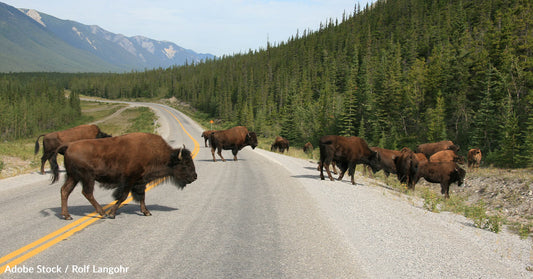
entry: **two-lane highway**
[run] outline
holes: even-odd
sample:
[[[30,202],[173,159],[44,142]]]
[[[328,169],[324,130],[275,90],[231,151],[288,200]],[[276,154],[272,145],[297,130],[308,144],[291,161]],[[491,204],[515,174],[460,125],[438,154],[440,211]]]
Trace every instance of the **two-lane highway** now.
[[[193,152],[198,179],[181,191],[172,185],[163,182],[146,193],[146,203],[153,216],[142,216],[137,203],[131,202],[119,209],[116,219],[101,219],[92,214],[94,209],[80,192],[81,186],[77,186],[69,200],[69,210],[75,220],[67,221],[60,218],[60,202],[59,189],[65,174],[61,173],[61,182],[50,184],[48,175],[32,174],[0,181],[0,208],[3,216],[0,221],[0,253],[4,274],[9,278],[27,278],[31,276],[38,278],[70,278],[84,275],[89,276],[137,278],[364,278],[356,259],[317,208],[313,199],[299,182],[282,166],[273,162],[247,147],[239,153],[239,161],[212,162],[210,148],[200,147],[198,142],[202,129],[186,116],[169,107],[153,104],[140,104],[152,107],[160,118],[160,132],[172,146],[184,145]],[[95,196],[102,206],[112,202],[112,191],[96,187]]]

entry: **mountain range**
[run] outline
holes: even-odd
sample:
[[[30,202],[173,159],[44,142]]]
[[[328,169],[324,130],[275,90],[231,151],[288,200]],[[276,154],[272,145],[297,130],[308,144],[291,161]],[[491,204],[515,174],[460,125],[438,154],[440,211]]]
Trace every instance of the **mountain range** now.
[[[212,54],[200,54],[167,41],[159,41],[141,36],[128,37],[105,30],[95,25],[86,25],[70,20],[64,20],[30,9],[19,9],[0,2],[0,72],[120,72],[177,66],[214,58]]]

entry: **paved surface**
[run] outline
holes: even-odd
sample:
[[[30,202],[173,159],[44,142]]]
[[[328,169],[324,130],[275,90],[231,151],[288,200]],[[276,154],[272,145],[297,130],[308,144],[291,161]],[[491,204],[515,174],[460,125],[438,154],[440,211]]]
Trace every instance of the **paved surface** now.
[[[86,277],[159,278],[533,278],[533,273],[526,270],[532,260],[531,240],[521,240],[515,235],[504,233],[496,234],[474,228],[469,220],[455,214],[426,212],[417,201],[380,187],[373,180],[357,178],[358,185],[352,186],[347,180],[332,182],[319,180],[315,163],[249,147],[244,148],[238,155],[239,161],[212,162],[210,149],[203,147],[202,128],[176,110],[151,104],[160,117],[160,132],[172,146],[186,145],[191,151],[197,143],[201,147],[195,159],[198,179],[181,191],[169,184],[163,183],[146,193],[146,203],[153,216],[143,217],[137,204],[132,202],[119,209],[116,219],[92,219],[94,223],[39,251],[18,265],[19,273],[7,272],[2,276],[9,278],[63,278]],[[0,209],[3,213],[0,223],[0,256],[4,256],[84,218],[94,210],[76,187],[69,200],[69,209],[74,221],[61,220],[59,190],[63,181],[50,185],[50,176],[35,174],[0,180]],[[103,205],[112,202],[112,191],[96,188],[95,197]],[[198,143],[194,142],[173,117],[178,118],[185,129]],[[223,151],[226,158],[232,158],[230,151]],[[18,258],[14,257],[0,264],[4,265]]]

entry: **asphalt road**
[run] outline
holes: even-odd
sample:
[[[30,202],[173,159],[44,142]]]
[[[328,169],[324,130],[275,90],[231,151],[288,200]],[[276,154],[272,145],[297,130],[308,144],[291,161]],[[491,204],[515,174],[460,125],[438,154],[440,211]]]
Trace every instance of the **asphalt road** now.
[[[50,185],[50,175],[31,174],[0,180],[0,209],[3,216],[0,220],[0,266],[10,265],[10,270],[1,275],[7,278],[75,278],[79,277],[158,278],[531,278],[533,274],[526,270],[532,264],[531,242],[508,233],[496,234],[475,228],[464,217],[446,213],[435,214],[425,211],[418,201],[378,186],[373,180],[357,178],[358,185],[352,186],[347,180],[340,182],[320,181],[315,163],[248,147],[238,152],[239,161],[213,162],[209,148],[203,148],[202,129],[189,118],[170,108],[152,104],[144,104],[152,107],[160,117],[160,134],[174,147],[184,145],[193,151],[198,179],[181,191],[169,184],[163,183],[146,192],[146,203],[153,216],[142,216],[137,203],[131,202],[119,209],[116,219],[100,219],[93,216],[94,209],[82,195],[79,184],[69,198],[69,210],[74,220],[61,220],[59,190],[63,181]],[[96,187],[95,197],[103,206],[112,202],[112,191]],[[226,158],[232,158],[230,151],[223,151]]]

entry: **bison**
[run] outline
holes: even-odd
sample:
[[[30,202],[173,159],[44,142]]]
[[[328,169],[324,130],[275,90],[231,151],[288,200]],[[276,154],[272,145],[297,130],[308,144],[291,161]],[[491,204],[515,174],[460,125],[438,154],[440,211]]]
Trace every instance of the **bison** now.
[[[348,173],[351,177],[351,183],[355,185],[354,177],[356,164],[360,163],[370,165],[373,171],[376,172],[379,165],[379,159],[376,152],[371,150],[363,139],[358,137],[347,137],[331,135],[321,137],[319,141],[320,155],[320,161],[319,165],[320,171],[320,178],[324,180],[323,168],[325,167],[330,180],[334,181],[328,166],[335,161],[340,170],[338,180],[342,180],[344,174],[348,169]]]
[[[451,150],[455,152],[459,151],[459,146],[454,144],[452,141],[439,141],[441,142],[429,143],[421,144],[417,146],[416,151],[418,153],[422,153],[428,158],[429,158],[434,154],[439,151],[444,150]]]
[[[441,187],[441,193],[445,196],[445,200],[449,198],[449,187],[451,183],[457,182],[459,187],[463,184],[465,175],[466,174],[465,170],[459,167],[456,163],[452,162],[435,162],[430,161],[426,162],[421,162],[418,166],[417,172],[414,178],[414,182],[413,186],[423,177],[427,181],[433,183],[440,183]]]
[[[418,162],[427,162],[428,160],[428,158],[422,153],[414,153],[415,156]]]
[[[232,150],[232,154],[234,155],[234,161],[238,160],[236,156],[239,150],[249,145],[254,149],[258,145],[257,138],[256,134],[253,132],[249,132],[247,128],[243,126],[238,126],[232,128],[211,133],[209,139],[209,143],[211,147],[211,151],[214,163],[216,162],[215,151],[218,150],[217,154],[218,154],[222,161],[226,161],[221,153],[222,149],[227,150]]]
[[[41,158],[41,174],[44,174],[44,166],[47,159],[50,163],[50,159],[57,148],[62,144],[79,140],[86,139],[92,139],[110,137],[110,135],[104,133],[100,130],[98,126],[94,125],[81,125],[66,130],[54,132],[46,134],[39,135],[35,143],[35,156],[39,151],[39,138],[44,136],[43,141],[43,154]]]
[[[386,178],[387,180],[390,174],[391,173],[396,174],[396,167],[394,161],[396,157],[400,156],[401,152],[400,151],[381,148],[379,147],[371,147],[370,149],[376,152],[379,158],[379,165],[377,171],[382,170],[384,171]],[[364,172],[369,171],[370,175],[372,173],[368,170],[369,166],[365,166],[363,169]]]
[[[481,158],[482,160],[482,155],[481,150],[476,148],[477,149],[470,149],[467,155],[468,168],[477,168],[480,166]]]
[[[313,145],[309,142],[308,142],[304,145],[303,150],[304,152],[309,154],[310,153],[314,152],[313,151]]]
[[[429,156],[429,161],[434,162],[455,162],[459,164],[464,164],[464,157],[456,154],[454,151],[450,150],[442,150],[437,152],[430,157]]]
[[[216,130],[207,130],[202,132],[201,137],[203,137],[205,142],[204,141],[205,147],[208,147],[208,140],[211,133],[216,132]]]
[[[173,182],[178,188],[183,189],[186,185],[196,180],[197,176],[190,151],[184,147],[174,149],[170,146],[158,135],[143,133],[132,133],[121,136],[102,139],[82,140],[61,145],[51,157],[51,163],[53,175],[52,184],[59,179],[59,169],[56,159],[57,153],[63,152],[67,178],[61,188],[61,215],[68,220],[72,219],[67,208],[68,197],[78,182],[82,182],[82,193],[101,216],[106,216],[104,210],[94,198],[93,194],[95,181],[100,182],[102,187],[115,190],[113,196],[118,200],[111,209],[108,216],[114,218],[117,210],[122,202],[126,199],[130,192],[135,200],[140,202],[141,212],[146,216],[152,215],[145,206],[145,191],[147,183],[160,178],[166,178]]]
[[[417,156],[409,147],[405,147],[400,151],[400,155],[394,158],[394,162],[396,167],[396,172],[398,180],[402,183],[406,183],[408,188],[414,189],[414,179],[417,171],[419,160],[418,162]]]
[[[275,151],[277,150],[282,153],[286,150],[289,151],[289,141],[286,139],[280,136],[277,136],[274,142],[271,146],[271,151]]]

